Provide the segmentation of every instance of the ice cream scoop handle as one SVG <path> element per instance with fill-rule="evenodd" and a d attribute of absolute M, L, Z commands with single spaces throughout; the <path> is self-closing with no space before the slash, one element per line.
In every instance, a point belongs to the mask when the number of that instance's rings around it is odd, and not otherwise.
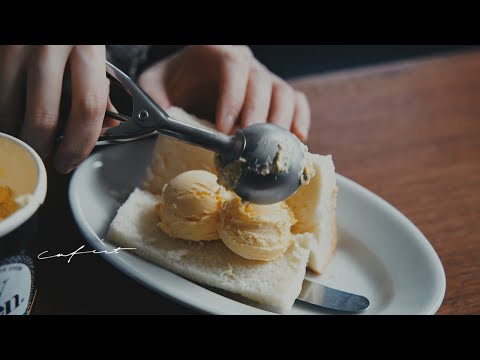
<path fill-rule="evenodd" d="M 236 159 L 240 157 L 245 147 L 245 136 L 240 129 L 234 136 L 228 136 L 203 127 L 195 126 L 182 122 L 176 120 L 170 117 L 165 112 L 160 112 L 148 119 L 149 115 L 147 113 L 145 120 L 149 121 L 157 130 L 160 133 L 212 151 L 221 155 L 227 158 L 231 158 Z"/>
<path fill-rule="evenodd" d="M 158 131 L 163 134 L 192 144 L 197 145 L 220 154 L 228 153 L 233 151 L 235 142 L 235 138 L 234 137 L 215 132 L 211 130 L 183 123 L 169 117 L 158 127 Z"/>

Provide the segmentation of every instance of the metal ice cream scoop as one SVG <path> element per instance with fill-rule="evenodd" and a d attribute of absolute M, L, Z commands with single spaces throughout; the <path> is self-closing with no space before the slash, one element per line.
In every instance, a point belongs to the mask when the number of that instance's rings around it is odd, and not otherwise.
<path fill-rule="evenodd" d="M 296 191 L 300 185 L 303 174 L 304 159 L 305 153 L 303 144 L 290 132 L 278 126 L 270 124 L 257 124 L 238 131 L 231 137 L 208 129 L 187 124 L 173 119 L 152 99 L 123 72 L 113 65 L 107 62 L 107 75 L 111 81 L 124 89 L 133 97 L 133 112 L 131 117 L 120 114 L 109 112 L 105 115 L 123 122 L 107 130 L 99 139 L 96 145 L 101 145 L 133 140 L 159 133 L 211 150 L 218 154 L 218 160 L 224 166 L 232 164 L 240 167 L 241 172 L 231 188 L 237 194 L 243 199 L 254 203 L 265 204 L 275 203 L 286 199 Z"/>
<path fill-rule="evenodd" d="M 304 176 L 305 160 L 305 154 L 304 145 L 289 131 L 277 125 L 265 124 L 255 124 L 237 132 L 233 138 L 235 142 L 245 139 L 245 149 L 240 153 L 230 152 L 218 152 L 221 160 L 220 172 L 228 166 L 240 166 L 239 175 L 228 187 L 244 200 L 260 204 L 272 204 L 286 199 L 298 189 Z M 220 173 L 219 178 L 223 178 Z"/>

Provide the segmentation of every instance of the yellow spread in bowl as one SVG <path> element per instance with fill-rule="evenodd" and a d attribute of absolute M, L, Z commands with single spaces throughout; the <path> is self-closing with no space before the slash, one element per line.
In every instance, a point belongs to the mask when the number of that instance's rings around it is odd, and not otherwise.
<path fill-rule="evenodd" d="M 19 205 L 15 202 L 14 195 L 12 189 L 7 186 L 0 186 L 0 221 L 4 220 L 6 218 L 15 212 L 19 207 Z"/>

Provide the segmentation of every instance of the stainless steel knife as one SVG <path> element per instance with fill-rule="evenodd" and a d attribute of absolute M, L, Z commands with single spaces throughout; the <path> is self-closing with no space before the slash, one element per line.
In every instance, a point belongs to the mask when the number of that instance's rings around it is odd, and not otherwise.
<path fill-rule="evenodd" d="M 303 283 L 302 291 L 301 292 L 297 299 L 311 304 L 334 310 L 346 312 L 359 312 L 368 308 L 370 304 L 369 300 L 363 296 L 354 294 L 331 288 L 318 283 L 315 283 L 309 280 L 305 279 Z"/>

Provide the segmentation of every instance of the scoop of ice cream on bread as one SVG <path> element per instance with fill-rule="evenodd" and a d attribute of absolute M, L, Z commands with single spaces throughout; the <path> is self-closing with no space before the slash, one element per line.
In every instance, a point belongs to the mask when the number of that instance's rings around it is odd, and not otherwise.
<path fill-rule="evenodd" d="M 191 170 L 177 175 L 164 186 L 161 199 L 156 209 L 160 219 L 159 226 L 166 234 L 172 237 L 181 239 L 198 241 L 203 240 L 219 240 L 218 227 L 221 206 L 227 197 L 227 191 L 217 183 L 217 177 L 213 174 L 204 170 Z"/>
<path fill-rule="evenodd" d="M 234 196 L 231 200 L 225 202 L 220 213 L 219 235 L 224 243 L 228 248 L 244 258 L 255 260 L 271 261 L 276 259 L 283 255 L 295 239 L 291 232 L 291 227 L 296 221 L 293 213 L 284 202 L 268 205 L 259 205 L 242 201 L 238 196 Z"/>

